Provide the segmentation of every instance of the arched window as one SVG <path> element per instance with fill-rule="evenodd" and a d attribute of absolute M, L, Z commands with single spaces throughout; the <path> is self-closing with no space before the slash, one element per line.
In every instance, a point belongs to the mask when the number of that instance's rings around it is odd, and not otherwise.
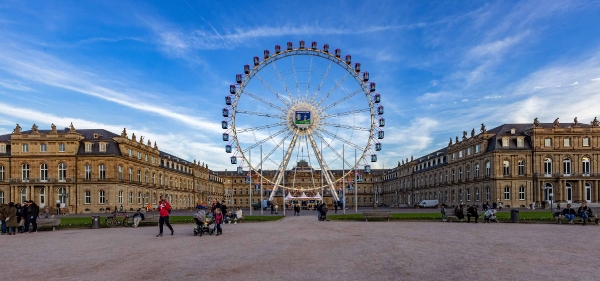
<path fill-rule="evenodd" d="M 485 175 L 486 177 L 490 177 L 491 175 L 491 164 L 490 162 L 486 162 L 485 165 Z"/>
<path fill-rule="evenodd" d="M 571 160 L 570 158 L 566 158 L 564 159 L 563 160 L 563 169 L 564 175 L 571 175 L 572 170 L 571 167 Z"/>
<path fill-rule="evenodd" d="M 123 168 L 120 164 L 118 167 L 118 179 L 119 181 L 123 180 Z"/>
<path fill-rule="evenodd" d="M 155 173 L 152 173 L 152 183 L 153 185 L 156 184 L 155 177 Z"/>
<path fill-rule="evenodd" d="M 159 185 L 162 186 L 163 184 L 163 179 L 162 174 L 159 174 Z"/>
<path fill-rule="evenodd" d="M 571 183 L 566 183 L 565 188 L 565 198 L 568 203 L 571 203 L 573 199 L 573 196 L 572 187 Z"/>
<path fill-rule="evenodd" d="M 137 173 L 137 182 L 140 183 L 142 182 L 141 175 L 141 170 L 138 170 Z"/>
<path fill-rule="evenodd" d="M 59 195 L 58 201 L 59 199 L 61 204 L 62 203 L 66 204 L 66 196 L 67 198 L 66 188 L 64 187 L 60 187 L 58 190 L 58 197 Z"/>
<path fill-rule="evenodd" d="M 524 176 L 525 174 L 525 161 L 523 160 L 519 160 L 518 163 L 518 175 L 520 176 Z"/>
<path fill-rule="evenodd" d="M 44 207 L 46 204 L 45 188 L 43 187 L 41 187 L 39 191 L 39 197 L 40 207 Z"/>
<path fill-rule="evenodd" d="M 22 181 L 28 181 L 29 179 L 30 172 L 29 169 L 29 164 L 22 164 Z"/>
<path fill-rule="evenodd" d="M 458 172 L 459 170 L 459 181 L 462 181 L 463 177 L 462 167 L 459 167 Z"/>
<path fill-rule="evenodd" d="M 145 183 L 148 184 L 149 182 L 149 172 L 147 171 L 145 171 Z"/>
<path fill-rule="evenodd" d="M 451 181 L 454 182 L 455 182 L 455 172 L 453 168 L 451 171 Z"/>
<path fill-rule="evenodd" d="M 475 163 L 475 177 L 476 179 L 479 178 L 480 174 L 480 167 L 478 162 L 476 165 Z"/>
<path fill-rule="evenodd" d="M 106 200 L 105 202 L 105 192 L 104 190 L 100 190 L 99 193 L 99 204 L 105 204 Z"/>
<path fill-rule="evenodd" d="M 47 164 L 44 163 L 40 165 L 40 180 L 45 181 L 47 180 L 48 176 L 48 168 Z"/>
<path fill-rule="evenodd" d="M 553 189 L 553 185 L 550 183 L 546 183 L 544 187 L 543 188 L 543 199 L 544 201 L 548 201 L 552 200 Z"/>
<path fill-rule="evenodd" d="M 469 165 L 467 165 L 466 168 L 466 180 L 470 180 L 471 176 L 470 174 L 471 170 Z"/>
<path fill-rule="evenodd" d="M 582 159 L 582 174 L 585 176 L 590 176 L 591 167 L 590 162 L 590 158 L 586 157 L 585 157 L 583 158 Z"/>
<path fill-rule="evenodd" d="M 552 159 L 550 158 L 544 158 L 544 175 L 547 176 L 551 176 L 552 174 Z"/>
<path fill-rule="evenodd" d="M 66 169 L 67 168 L 65 163 L 60 163 L 58 167 L 58 175 L 59 181 L 66 181 L 67 174 Z"/>

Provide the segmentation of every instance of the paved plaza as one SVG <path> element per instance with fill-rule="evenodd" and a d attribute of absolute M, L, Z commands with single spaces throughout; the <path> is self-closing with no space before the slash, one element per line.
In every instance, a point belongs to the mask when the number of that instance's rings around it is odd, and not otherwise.
<path fill-rule="evenodd" d="M 477 280 L 599 280 L 595 264 L 600 257 L 600 226 L 541 224 L 490 224 L 394 221 L 390 222 L 318 222 L 310 211 L 299 217 L 289 216 L 280 221 L 272 222 L 225 225 L 223 236 L 192 236 L 192 224 L 174 224 L 175 234 L 157 238 L 158 227 L 99 229 L 66 229 L 0 237 L 0 252 L 4 258 L 2 276 L 30 280 L 196 280 L 209 278 L 215 280 L 461 280 L 467 277 Z"/>

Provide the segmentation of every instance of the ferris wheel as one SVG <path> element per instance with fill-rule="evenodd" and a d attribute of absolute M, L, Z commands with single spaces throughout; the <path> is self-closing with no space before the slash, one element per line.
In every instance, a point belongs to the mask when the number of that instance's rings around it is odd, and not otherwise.
<path fill-rule="evenodd" d="M 232 153 L 230 163 L 236 165 L 238 174 L 251 173 L 257 177 L 261 185 L 266 184 L 273 189 L 268 200 L 272 200 L 277 190 L 329 190 L 337 201 L 336 184 L 344 185 L 342 180 L 360 166 L 363 172 L 369 173 L 371 168 L 370 162 L 377 162 L 377 152 L 382 148 L 380 140 L 384 138 L 384 107 L 380 104 L 381 96 L 376 91 L 376 83 L 370 81 L 368 72 L 361 70 L 361 63 L 353 63 L 349 54 L 342 57 L 340 48 L 331 51 L 327 43 L 320 50 L 314 41 L 308 48 L 302 40 L 297 47 L 288 41 L 286 50 L 277 44 L 273 53 L 265 49 L 262 59 L 254 56 L 252 65 L 244 65 L 243 74 L 236 74 L 236 84 L 230 86 L 229 94 L 225 98 L 226 107 L 222 109 L 225 149 L 226 153 Z M 323 180 L 295 181 L 296 173 L 313 173 L 314 168 L 320 168 Z M 285 183 L 286 171 L 292 171 L 287 176 L 289 181 Z M 342 173 L 333 172 L 341 169 Z M 272 173 L 261 173 L 266 170 Z"/>

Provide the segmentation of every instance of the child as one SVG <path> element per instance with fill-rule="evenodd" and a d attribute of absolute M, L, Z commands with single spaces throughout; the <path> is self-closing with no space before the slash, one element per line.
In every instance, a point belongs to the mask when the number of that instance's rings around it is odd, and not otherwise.
<path fill-rule="evenodd" d="M 222 234 L 221 224 L 223 223 L 223 214 L 221 213 L 221 209 L 217 208 L 215 210 L 215 223 L 216 229 L 217 231 L 216 236 L 218 236 Z"/>
<path fill-rule="evenodd" d="M 44 213 L 45 214 L 45 218 L 49 218 L 49 209 L 46 205 Z"/>

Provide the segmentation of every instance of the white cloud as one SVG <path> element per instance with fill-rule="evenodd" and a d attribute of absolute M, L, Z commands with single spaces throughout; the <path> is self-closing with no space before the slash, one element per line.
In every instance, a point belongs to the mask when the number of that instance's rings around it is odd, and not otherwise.
<path fill-rule="evenodd" d="M 507 37 L 493 42 L 485 43 L 478 45 L 472 48 L 468 52 L 467 56 L 476 58 L 493 56 L 502 54 L 512 47 L 518 43 L 528 35 L 528 31 L 515 36 Z"/>
<path fill-rule="evenodd" d="M 596 78 L 590 80 L 592 81 L 600 81 L 600 77 Z"/>

